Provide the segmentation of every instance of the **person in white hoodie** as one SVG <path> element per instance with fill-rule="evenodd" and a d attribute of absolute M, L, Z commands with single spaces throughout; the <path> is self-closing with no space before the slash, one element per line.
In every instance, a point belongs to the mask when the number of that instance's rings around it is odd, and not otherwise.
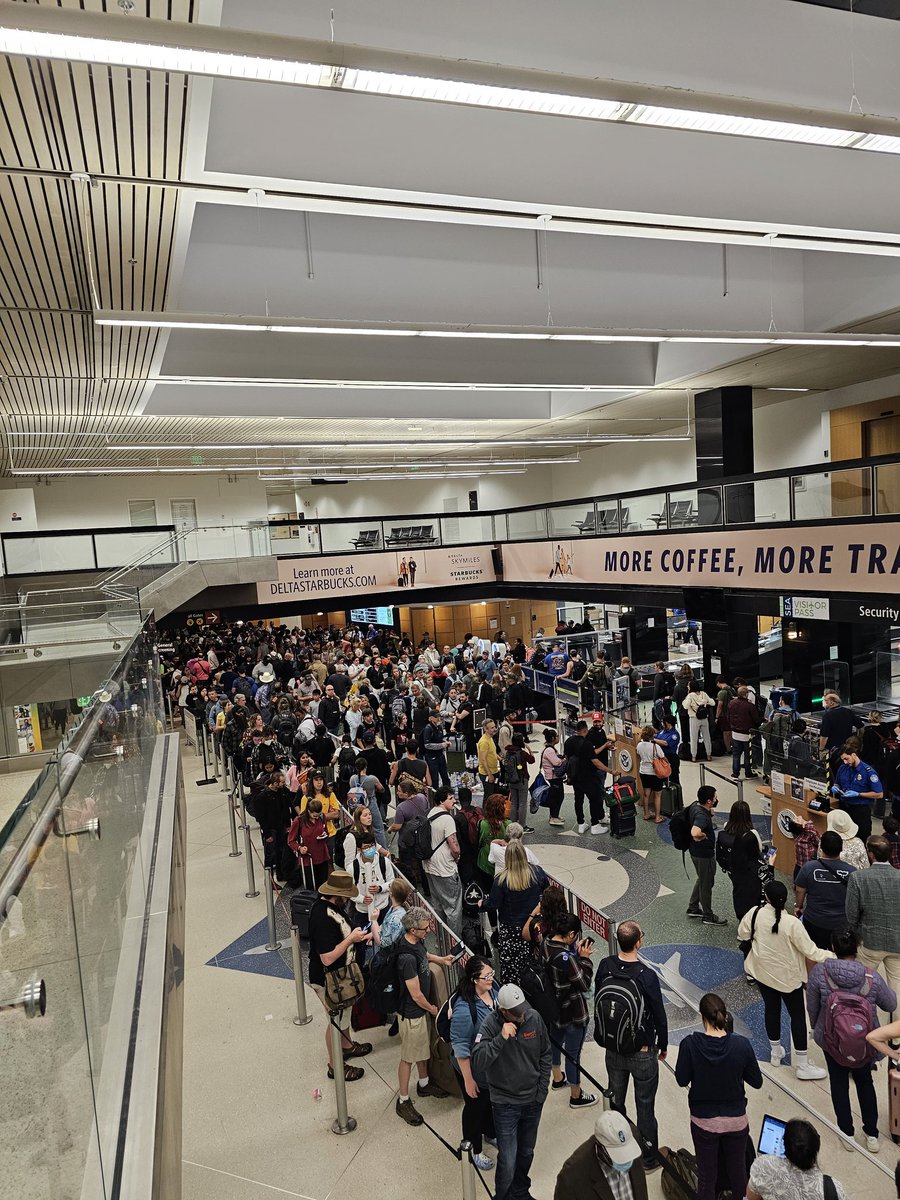
<path fill-rule="evenodd" d="M 390 856 L 381 852 L 373 834 L 367 834 L 360 841 L 356 854 L 346 866 L 357 887 L 357 894 L 354 900 L 354 925 L 364 926 L 371 921 L 373 915 L 385 912 L 390 902 L 389 890 L 395 876 Z"/>
<path fill-rule="evenodd" d="M 763 999 L 765 1025 L 771 1048 L 770 1063 L 779 1066 L 785 1054 L 781 1041 L 781 1008 L 783 1003 L 789 1014 L 795 1072 L 798 1080 L 815 1080 L 825 1078 L 826 1070 L 808 1063 L 808 1034 L 804 992 L 807 975 L 807 960 L 822 962 L 835 957 L 833 953 L 816 946 L 798 918 L 784 911 L 788 895 L 786 886 L 776 879 L 764 886 L 765 903 L 745 913 L 738 927 L 738 940 L 751 943 L 745 962 L 745 972 L 757 982 Z"/>

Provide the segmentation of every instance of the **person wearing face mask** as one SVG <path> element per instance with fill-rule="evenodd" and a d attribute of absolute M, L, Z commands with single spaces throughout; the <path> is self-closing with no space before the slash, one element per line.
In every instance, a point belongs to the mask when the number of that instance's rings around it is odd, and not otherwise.
<path fill-rule="evenodd" d="M 369 832 L 361 839 L 357 853 L 349 868 L 351 874 L 357 886 L 357 893 L 354 903 L 356 914 L 353 922 L 363 926 L 370 924 L 374 916 L 385 911 L 389 904 L 389 889 L 395 875 L 390 857 L 380 854 L 373 832 Z"/>
<path fill-rule="evenodd" d="M 716 870 L 715 847 L 716 834 L 711 816 L 718 804 L 716 789 L 708 784 L 698 788 L 697 801 L 692 807 L 690 815 L 691 825 L 691 838 L 690 855 L 697 878 L 688 903 L 687 917 L 702 919 L 703 924 L 725 926 L 727 920 L 715 914 L 712 908 L 712 895 Z"/>
<path fill-rule="evenodd" d="M 759 1090 L 764 1080 L 752 1045 L 745 1037 L 729 1032 L 731 1022 L 723 1000 L 715 992 L 702 996 L 699 1008 L 704 1030 L 689 1034 L 680 1044 L 675 1074 L 678 1085 L 689 1088 L 688 1105 L 691 1117 L 691 1131 L 697 1158 L 698 1174 L 697 1190 L 698 1200 L 714 1200 L 720 1159 L 733 1196 L 744 1197 L 747 1185 L 746 1151 L 749 1132 L 744 1084 Z"/>
<path fill-rule="evenodd" d="M 554 1200 L 583 1200 L 587 1196 L 595 1197 L 599 1200 L 647 1200 L 647 1183 L 639 1145 L 626 1118 L 614 1110 L 600 1113 L 595 1122 L 594 1133 L 564 1163 L 558 1175 L 554 1192 Z"/>
<path fill-rule="evenodd" d="M 551 1074 L 551 1043 L 543 1020 L 528 1003 L 521 989 L 516 984 L 505 984 L 499 991 L 496 1008 L 486 1018 L 475 1039 L 472 1057 L 472 1069 L 476 1078 L 485 1080 L 490 1091 L 498 1148 L 494 1200 L 523 1200 L 531 1194 L 529 1171 L 533 1160 L 538 1130 Z"/>

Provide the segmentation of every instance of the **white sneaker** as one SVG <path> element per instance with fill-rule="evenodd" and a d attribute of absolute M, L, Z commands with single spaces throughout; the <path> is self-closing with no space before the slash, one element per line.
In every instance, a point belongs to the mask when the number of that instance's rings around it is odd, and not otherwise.
<path fill-rule="evenodd" d="M 770 1064 L 774 1066 L 780 1066 L 782 1063 L 785 1056 L 784 1046 L 779 1043 L 777 1046 L 770 1043 L 771 1048 L 770 1055 Z"/>
<path fill-rule="evenodd" d="M 873 1154 L 877 1154 L 880 1148 L 879 1139 L 877 1136 L 867 1136 L 866 1141 L 866 1149 Z"/>
<path fill-rule="evenodd" d="M 588 823 L 579 823 L 576 828 L 578 834 L 586 834 L 589 828 Z"/>
<path fill-rule="evenodd" d="M 590 829 L 591 834 L 599 835 L 608 833 L 610 827 L 608 822 L 600 822 L 591 826 Z"/>
<path fill-rule="evenodd" d="M 796 1066 L 795 1073 L 798 1080 L 805 1081 L 824 1079 L 827 1074 L 826 1069 L 808 1063 Z"/>
<path fill-rule="evenodd" d="M 548 826 L 561 827 L 565 824 L 563 820 L 559 818 L 550 818 L 548 821 Z"/>
<path fill-rule="evenodd" d="M 493 1169 L 494 1165 L 493 1160 L 484 1154 L 473 1155 L 473 1163 L 479 1170 L 484 1171 Z"/>
<path fill-rule="evenodd" d="M 842 1134 L 839 1139 L 840 1144 L 843 1150 L 851 1153 L 855 1151 L 856 1145 L 852 1137 Z"/>

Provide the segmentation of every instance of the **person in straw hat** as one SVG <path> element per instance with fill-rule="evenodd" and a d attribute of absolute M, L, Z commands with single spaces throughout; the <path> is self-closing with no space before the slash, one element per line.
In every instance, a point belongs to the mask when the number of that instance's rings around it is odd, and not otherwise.
<path fill-rule="evenodd" d="M 828 814 L 827 823 L 827 830 L 837 832 L 844 843 L 840 856 L 842 861 L 853 866 L 858 870 L 863 870 L 868 868 L 870 864 L 864 843 L 858 838 L 858 827 L 849 814 L 842 810 L 833 810 Z"/>

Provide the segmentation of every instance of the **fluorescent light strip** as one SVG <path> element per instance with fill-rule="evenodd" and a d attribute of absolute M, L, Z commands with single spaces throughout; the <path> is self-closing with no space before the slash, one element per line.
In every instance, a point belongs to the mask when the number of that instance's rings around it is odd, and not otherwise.
<path fill-rule="evenodd" d="M 397 449 L 409 450 L 429 446 L 477 446 L 492 447 L 501 450 L 514 446 L 578 447 L 603 444 L 609 441 L 691 441 L 691 434 L 671 434 L 649 435 L 612 434 L 580 437 L 576 435 L 551 438 L 470 439 L 424 439 L 420 442 L 362 441 L 344 443 L 332 441 L 311 442 L 203 444 L 186 443 L 109 444 L 102 449 L 118 452 L 166 452 L 170 451 L 211 452 L 226 450 L 246 451 L 267 450 L 279 451 L 308 450 L 334 451 L 335 449 L 361 451 L 379 448 L 387 453 Z M 276 469 L 274 465 L 264 464 L 267 469 Z"/>
<path fill-rule="evenodd" d="M 102 327 L 132 327 L 180 330 L 336 335 L 384 337 L 417 337 L 468 340 L 491 340 L 601 343 L 683 343 L 692 344 L 855 346 L 900 348 L 900 334 L 868 334 L 864 333 L 659 330 L 564 330 L 492 327 L 449 326 L 442 328 L 427 325 L 409 326 L 377 324 L 320 325 L 301 321 L 271 324 L 267 318 L 201 314 L 166 314 L 101 311 L 94 316 L 95 324 Z"/>
<path fill-rule="evenodd" d="M 551 382 L 545 383 L 488 383 L 480 382 L 343 380 L 204 377 L 183 377 L 165 376 L 149 380 L 156 386 L 238 387 L 243 388 L 254 387 L 292 389 L 327 389 L 421 391 L 479 391 L 501 393 L 526 392 L 594 393 L 648 391 L 654 390 L 654 386 L 638 384 L 633 382 L 601 385 L 583 385 Z M 671 390 L 668 386 L 659 390 Z"/>
<path fill-rule="evenodd" d="M 882 134 L 862 134 L 852 130 L 648 105 L 636 105 L 600 98 L 324 64 L 94 37 L 5 28 L 0 28 L 0 53 L 228 78 L 295 85 L 450 104 L 692 131 L 885 153 L 900 154 L 900 137 Z"/>
<path fill-rule="evenodd" d="M 194 466 L 187 464 L 183 466 L 151 466 L 115 467 L 99 466 L 90 468 L 46 469 L 37 467 L 32 469 L 16 469 L 10 473 L 15 476 L 127 475 L 215 473 L 228 474 L 243 472 L 257 473 L 271 469 L 265 466 L 243 467 L 213 466 Z M 526 473 L 525 468 L 458 472 L 397 472 L 392 476 L 360 474 L 348 475 L 345 468 L 331 471 L 313 467 L 301 475 L 259 477 L 286 483 L 292 479 L 305 479 L 323 477 L 332 479 L 345 478 L 349 481 L 356 480 L 377 480 L 388 482 L 401 478 L 435 479 L 440 478 L 478 478 L 484 475 L 505 475 Z"/>

